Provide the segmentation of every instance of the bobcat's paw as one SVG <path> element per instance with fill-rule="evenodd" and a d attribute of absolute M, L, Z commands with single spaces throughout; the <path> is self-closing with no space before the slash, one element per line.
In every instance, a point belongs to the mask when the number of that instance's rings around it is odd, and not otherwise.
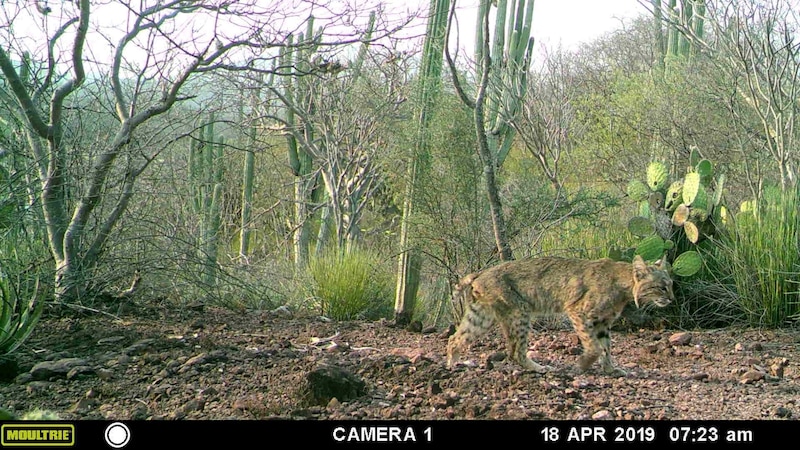
<path fill-rule="evenodd" d="M 539 364 L 529 359 L 524 361 L 522 365 L 523 365 L 524 369 L 533 371 L 539 373 L 545 373 L 554 369 L 553 367 Z"/>
<path fill-rule="evenodd" d="M 627 372 L 624 370 L 620 368 L 616 367 L 609 367 L 611 368 L 604 369 L 604 373 L 609 376 L 614 377 L 623 377 L 627 376 Z"/>

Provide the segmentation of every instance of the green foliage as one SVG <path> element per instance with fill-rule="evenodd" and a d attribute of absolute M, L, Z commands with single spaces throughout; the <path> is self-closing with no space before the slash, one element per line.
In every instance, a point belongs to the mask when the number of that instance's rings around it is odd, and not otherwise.
<path fill-rule="evenodd" d="M 391 314 L 393 302 L 392 279 L 389 271 L 384 269 L 382 260 L 370 250 L 359 248 L 352 248 L 348 250 L 330 250 L 319 256 L 311 257 L 307 268 L 310 280 L 310 293 L 321 314 L 335 320 L 374 319 Z"/>
<path fill-rule="evenodd" d="M 800 230 L 800 193 L 796 187 L 782 192 L 779 188 L 770 187 L 765 189 L 759 201 L 748 201 L 746 207 L 731 220 L 720 240 L 720 245 L 714 253 L 718 269 L 723 280 L 731 279 L 738 293 L 738 304 L 752 326 L 785 326 L 789 320 L 800 318 Z"/>
<path fill-rule="evenodd" d="M 640 215 L 628 220 L 628 230 L 634 235 L 644 239 L 638 245 L 634 253 L 642 256 L 645 260 L 654 261 L 666 255 L 669 259 L 674 259 L 673 270 L 676 275 L 683 277 L 689 277 L 697 273 L 703 266 L 700 254 L 691 249 L 703 239 L 716 233 L 717 226 L 712 219 L 711 213 L 720 214 L 724 181 L 724 174 L 720 175 L 712 187 L 713 165 L 695 148 L 690 155 L 690 164 L 684 177 L 671 182 L 665 164 L 654 161 L 648 165 L 646 175 L 648 192 L 642 193 L 632 190 L 637 194 L 631 198 L 639 203 Z M 632 186 L 644 185 L 644 183 L 632 181 L 628 183 L 629 194 Z"/>
<path fill-rule="evenodd" d="M 0 273 L 0 300 L 2 304 L 0 308 L 0 354 L 9 354 L 15 350 L 29 337 L 41 315 L 44 303 L 38 297 L 38 283 L 30 298 L 23 297 L 18 293 L 16 288 L 4 274 Z"/>

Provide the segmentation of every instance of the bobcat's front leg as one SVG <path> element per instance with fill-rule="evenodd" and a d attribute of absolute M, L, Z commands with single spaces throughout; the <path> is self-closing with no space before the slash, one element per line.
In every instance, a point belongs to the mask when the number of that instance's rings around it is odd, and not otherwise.
<path fill-rule="evenodd" d="M 608 375 L 617 376 L 625 376 L 627 372 L 614 366 L 611 356 L 610 349 L 610 336 L 608 328 L 609 324 L 605 321 L 586 318 L 579 314 L 573 313 L 568 313 L 569 317 L 573 324 L 575 330 L 583 346 L 583 353 L 579 359 L 578 368 L 583 372 L 588 370 L 599 357 L 602 371 Z"/>

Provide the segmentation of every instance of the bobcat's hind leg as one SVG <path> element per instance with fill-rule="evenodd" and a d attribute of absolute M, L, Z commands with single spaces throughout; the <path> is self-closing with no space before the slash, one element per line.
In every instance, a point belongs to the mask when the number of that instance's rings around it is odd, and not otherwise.
<path fill-rule="evenodd" d="M 478 302 L 473 302 L 468 305 L 463 317 L 455 333 L 449 338 L 447 348 L 447 358 L 446 367 L 451 368 L 460 356 L 461 349 L 467 346 L 477 338 L 486 333 L 494 323 L 494 315 L 490 308 L 483 304 Z"/>
<path fill-rule="evenodd" d="M 527 355 L 530 325 L 530 316 L 522 311 L 515 309 L 508 311 L 500 321 L 502 333 L 507 345 L 510 359 L 521 365 L 524 369 L 534 371 L 538 373 L 545 373 L 553 368 L 539 364 L 530 359 Z"/>

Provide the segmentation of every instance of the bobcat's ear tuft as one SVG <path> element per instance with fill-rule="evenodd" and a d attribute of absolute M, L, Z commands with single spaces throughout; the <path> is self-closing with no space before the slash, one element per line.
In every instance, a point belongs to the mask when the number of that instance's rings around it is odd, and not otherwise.
<path fill-rule="evenodd" d="M 669 272 L 671 271 L 671 267 L 670 263 L 665 259 L 667 258 L 661 258 L 655 263 L 655 267 L 660 270 L 667 271 L 665 272 Z"/>
<path fill-rule="evenodd" d="M 633 270 L 634 280 L 636 281 L 647 276 L 648 271 L 647 266 L 643 259 L 640 255 L 636 255 L 633 260 L 632 264 L 633 266 Z"/>

